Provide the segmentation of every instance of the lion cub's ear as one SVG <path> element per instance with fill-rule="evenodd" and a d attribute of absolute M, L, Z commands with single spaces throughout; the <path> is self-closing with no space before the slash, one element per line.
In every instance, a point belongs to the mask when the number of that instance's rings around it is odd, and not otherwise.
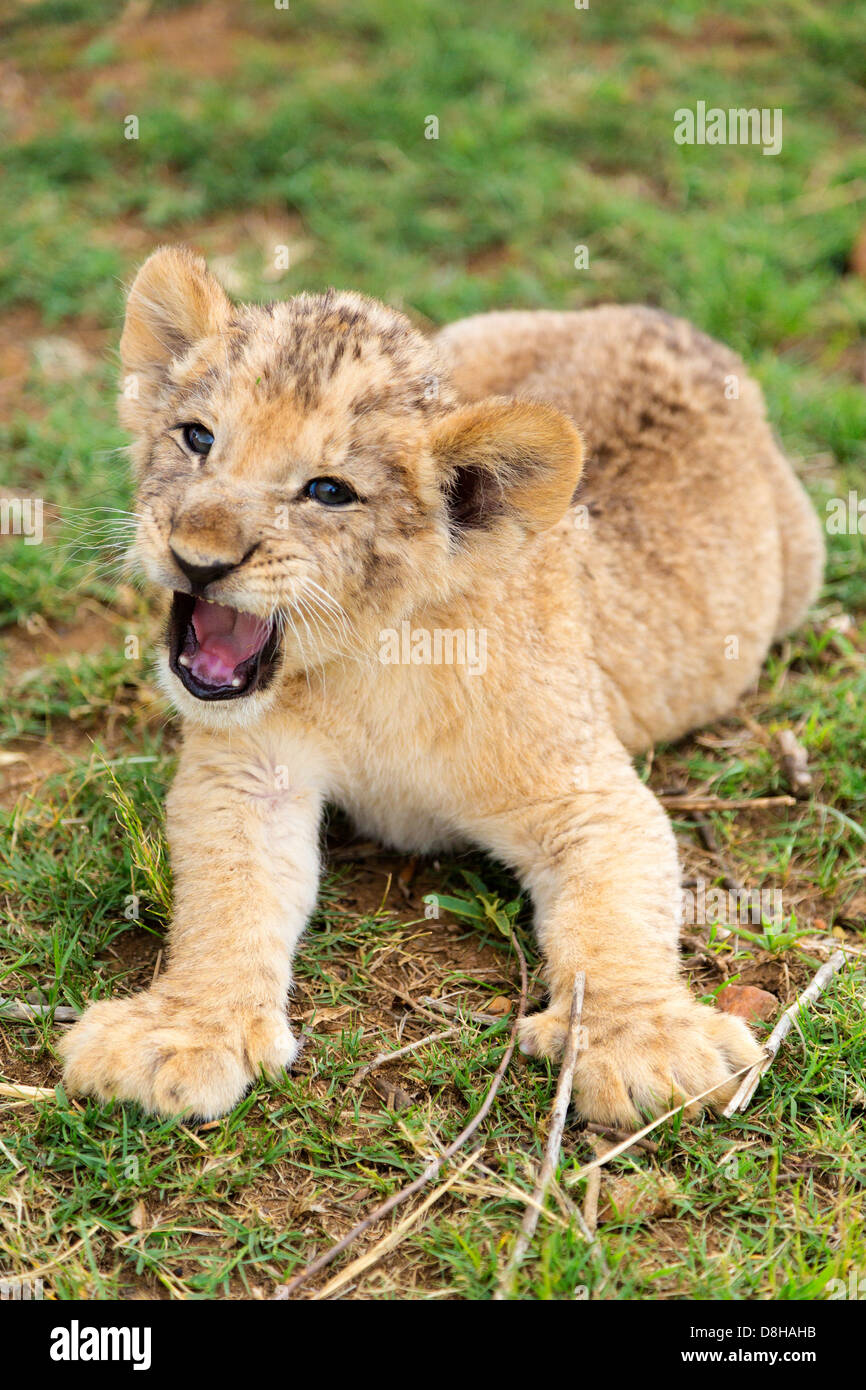
<path fill-rule="evenodd" d="M 542 531 L 560 519 L 570 503 L 581 472 L 584 453 L 579 433 L 569 419 L 554 407 L 539 403 L 493 398 L 455 410 L 433 427 L 432 451 L 439 464 L 454 529 L 459 532 L 491 527 L 504 518 L 515 519 L 530 533 Z"/>
<path fill-rule="evenodd" d="M 231 305 L 224 291 L 203 260 L 185 247 L 164 247 L 152 254 L 138 272 L 128 295 L 125 322 L 120 344 L 123 378 L 120 408 L 121 423 L 133 430 L 142 422 L 167 377 L 170 364 L 185 355 L 195 343 L 219 330 L 229 316 Z"/>

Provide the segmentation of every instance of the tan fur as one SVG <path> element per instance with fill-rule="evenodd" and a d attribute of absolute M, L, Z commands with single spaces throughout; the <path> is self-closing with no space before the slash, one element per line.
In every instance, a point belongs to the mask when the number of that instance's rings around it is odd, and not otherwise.
<path fill-rule="evenodd" d="M 191 253 L 165 249 L 148 260 L 132 288 L 122 343 L 125 374 L 139 382 L 138 399 L 123 401 L 122 415 L 134 433 L 141 519 L 136 552 L 151 580 L 166 589 L 188 589 L 170 553 L 238 565 L 206 597 L 262 616 L 283 615 L 280 672 L 266 689 L 224 704 L 197 701 L 163 664 L 162 680 L 186 723 L 181 765 L 168 802 L 168 831 L 177 887 L 168 971 L 150 992 L 92 1006 L 63 1042 L 70 1088 L 137 1101 L 153 1110 L 218 1115 L 234 1104 L 257 1073 L 290 1064 L 297 1048 L 285 1021 L 291 954 L 316 897 L 320 811 L 327 800 L 345 807 L 363 832 L 406 850 L 478 844 L 512 866 L 532 895 L 551 1002 L 522 1029 L 525 1049 L 555 1058 L 562 1045 L 574 972 L 585 970 L 587 1045 L 578 1062 L 575 1097 L 584 1116 L 618 1125 L 714 1086 L 716 1103 L 732 1093 L 732 1074 L 759 1054 L 746 1025 L 695 1003 L 678 975 L 679 864 L 668 817 L 632 769 L 629 754 L 721 715 L 756 678 L 770 642 L 801 620 L 820 583 L 823 554 L 819 524 L 767 425 L 760 393 L 736 357 L 686 324 L 649 309 L 604 307 L 581 313 L 497 313 L 454 324 L 429 343 L 401 316 L 357 295 L 302 296 L 282 305 L 235 308 Z M 382 664 L 381 634 L 407 620 L 413 631 L 484 632 L 487 664 Z M 298 497 L 304 482 L 320 475 L 348 480 L 363 500 L 337 511 Z M 178 422 L 203 422 L 217 440 L 204 462 L 177 443 Z"/>

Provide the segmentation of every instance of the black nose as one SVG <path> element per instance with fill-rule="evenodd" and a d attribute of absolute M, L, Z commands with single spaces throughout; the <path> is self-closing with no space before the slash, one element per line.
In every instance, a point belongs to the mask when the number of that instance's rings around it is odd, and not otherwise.
<path fill-rule="evenodd" d="M 170 547 L 172 555 L 178 566 L 190 582 L 193 592 L 201 592 L 210 584 L 222 578 L 236 567 L 235 563 L 218 561 L 208 564 L 196 564 L 182 557 L 174 548 Z"/>

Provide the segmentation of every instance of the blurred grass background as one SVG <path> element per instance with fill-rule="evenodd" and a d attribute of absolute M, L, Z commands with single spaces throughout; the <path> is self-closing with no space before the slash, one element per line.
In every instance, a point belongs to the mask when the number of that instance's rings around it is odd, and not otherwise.
<path fill-rule="evenodd" d="M 866 60 L 860 2 L 799 0 L 573 5 L 530 0 L 484 8 L 400 0 L 183 3 L 179 0 L 39 0 L 4 7 L 0 85 L 3 238 L 0 244 L 0 496 L 44 498 L 46 544 L 0 536 L 0 768 L 7 778 L 0 874 L 0 990 L 64 1003 L 149 982 L 165 914 L 165 864 L 151 868 L 175 737 L 150 687 L 151 610 L 96 551 L 131 496 L 114 404 L 124 285 L 156 244 L 184 240 L 203 252 L 235 296 L 262 300 L 332 285 L 356 288 L 403 308 L 422 325 L 503 306 L 575 308 L 608 300 L 649 302 L 686 316 L 741 351 L 765 387 L 771 417 L 817 504 L 866 490 Z M 13 1163 L 0 1154 L 0 1192 L 25 1200 L 26 1222 L 0 1231 L 0 1266 L 22 1272 L 48 1261 L 59 1296 L 253 1296 L 313 1253 L 329 1230 L 412 1171 L 429 1128 L 448 1136 L 484 1091 L 497 1041 L 415 1055 L 413 1149 L 388 1111 L 340 1110 L 346 1077 L 362 1055 L 394 1045 L 375 997 L 366 966 L 380 950 L 427 963 L 429 988 L 474 989 L 476 1005 L 508 986 L 510 963 L 494 940 L 479 959 L 425 957 L 406 910 L 376 913 L 385 873 L 350 908 L 331 886 L 301 960 L 300 981 L 342 1024 L 307 1023 L 314 1061 L 279 1088 L 260 1088 L 223 1124 L 202 1137 L 101 1107 L 6 1110 Z M 782 1061 L 749 1118 L 666 1138 L 662 1156 L 679 1185 L 677 1198 L 609 1217 L 601 1240 L 612 1273 L 606 1279 L 575 1234 L 549 1229 L 527 1287 L 531 1297 L 570 1297 L 581 1282 L 605 1297 L 811 1297 L 865 1256 L 860 1219 L 864 1161 L 850 1147 L 863 1099 L 863 1004 L 849 981 L 808 1026 L 812 1062 Z M 827 587 L 813 625 L 772 657 L 748 727 L 658 752 L 653 785 L 682 779 L 727 796 L 782 790 L 770 740 L 779 723 L 795 727 L 813 759 L 823 804 L 765 818 L 715 818 L 725 851 L 751 882 L 784 883 L 792 930 L 863 930 L 866 537 L 831 534 Z M 378 1296 L 488 1296 L 516 1208 L 506 1192 L 481 1186 L 406 1243 L 377 1279 Z M 783 151 L 674 144 L 674 111 L 707 105 L 783 109 Z M 513 1080 L 491 1138 L 502 1180 L 525 1185 L 550 1096 L 545 1071 L 524 1069 Z M 55 1084 L 51 1028 L 0 1030 L 0 1068 L 8 1077 Z M 747 959 L 713 947 L 727 968 L 790 997 L 805 968 L 795 953 L 769 939 Z M 142 895 L 142 921 L 123 916 L 128 894 Z M 737 1180 L 719 1176 L 736 1149 Z M 575 247 L 587 246 L 589 266 L 575 268 Z M 697 992 L 719 987 L 710 968 Z"/>

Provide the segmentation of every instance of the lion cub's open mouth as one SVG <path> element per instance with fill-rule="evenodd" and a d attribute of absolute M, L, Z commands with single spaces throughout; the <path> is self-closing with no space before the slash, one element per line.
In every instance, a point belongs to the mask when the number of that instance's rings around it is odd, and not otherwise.
<path fill-rule="evenodd" d="M 279 641 L 278 632 L 275 624 L 239 610 L 178 592 L 174 592 L 169 627 L 169 651 L 171 668 L 189 692 L 200 700 L 219 700 L 239 698 L 266 684 L 273 672 Z"/>

